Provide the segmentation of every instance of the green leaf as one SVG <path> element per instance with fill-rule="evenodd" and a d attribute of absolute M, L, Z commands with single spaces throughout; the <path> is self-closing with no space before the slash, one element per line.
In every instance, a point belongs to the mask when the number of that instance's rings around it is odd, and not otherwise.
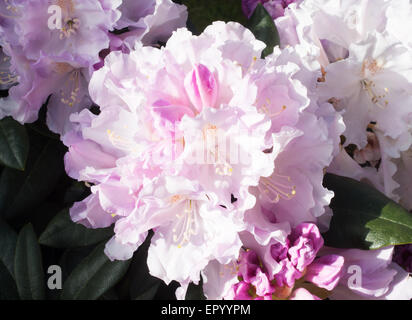
<path fill-rule="evenodd" d="M 133 299 L 138 300 L 153 300 L 153 299 L 157 293 L 161 283 L 160 279 L 159 281 L 153 281 L 151 285 L 149 286 L 144 287 L 141 291 L 141 293 L 137 295 L 133 295 Z"/>
<path fill-rule="evenodd" d="M 118 295 L 114 287 L 103 294 L 99 299 L 100 300 L 108 300 L 106 301 L 120 300 Z"/>
<path fill-rule="evenodd" d="M 57 134 L 51 131 L 50 130 L 47 125 L 47 110 L 49 102 L 50 99 L 52 95 L 49 95 L 47 99 L 40 109 L 38 113 L 38 118 L 35 122 L 31 123 L 27 123 L 26 125 L 29 129 L 34 131 L 39 134 L 45 137 L 59 141 L 61 137 Z"/>
<path fill-rule="evenodd" d="M 37 242 L 37 239 L 31 224 L 27 224 L 20 232 L 17 241 L 15 256 L 15 268 L 14 273 L 20 298 L 24 300 L 41 300 L 45 298 L 45 281 L 42 263 L 40 248 Z"/>
<path fill-rule="evenodd" d="M 5 221 L 0 220 L 0 262 L 2 262 L 7 269 L 10 274 L 14 277 L 14 262 L 15 252 L 17 240 L 17 235 L 15 231 L 4 222 Z"/>
<path fill-rule="evenodd" d="M 335 197 L 332 199 L 331 206 L 333 214 L 329 230 L 323 235 L 327 246 L 342 248 L 377 249 L 387 246 L 412 243 L 412 214 L 393 201 L 388 198 L 383 194 L 367 184 L 362 183 L 352 179 L 331 174 L 325 174 L 324 185 L 335 193 Z"/>
<path fill-rule="evenodd" d="M 76 267 L 96 248 L 92 246 L 85 246 L 87 247 L 82 247 L 67 249 L 63 254 L 59 260 L 58 264 L 62 269 L 62 278 L 64 283 L 65 281 Z"/>
<path fill-rule="evenodd" d="M 113 228 L 89 229 L 80 224 L 74 223 L 71 219 L 69 213 L 69 209 L 65 209 L 60 212 L 51 220 L 46 229 L 41 235 L 39 239 L 39 244 L 57 248 L 69 248 L 85 246 L 96 244 L 112 236 L 113 234 Z"/>
<path fill-rule="evenodd" d="M 25 127 L 16 121 L 9 117 L 0 120 L 0 162 L 6 166 L 12 168 L 24 171 L 29 150 L 29 141 L 27 133 Z"/>
<path fill-rule="evenodd" d="M 243 13 L 241 6 L 241 0 L 183 0 L 179 2 L 187 6 L 189 15 L 188 22 L 188 26 L 191 31 L 196 34 L 202 33 L 204 29 L 215 21 L 223 21 L 227 22 L 232 21 L 240 23 L 245 26 L 247 24 L 247 20 Z"/>
<path fill-rule="evenodd" d="M 253 33 L 257 39 L 262 41 L 266 44 L 266 48 L 262 51 L 262 58 L 264 58 L 273 52 L 274 47 L 280 44 L 279 34 L 274 21 L 263 5 L 259 3 L 256 8 L 249 20 L 248 27 Z"/>
<path fill-rule="evenodd" d="M 19 299 L 19 296 L 17 290 L 16 284 L 12 276 L 12 275 L 0 259 L 0 301 L 3 300 L 15 300 Z"/>
<path fill-rule="evenodd" d="M 66 206 L 70 206 L 75 202 L 80 201 L 86 198 L 90 193 L 90 188 L 87 187 L 84 182 L 72 181 L 71 185 L 66 189 L 64 196 L 64 203 Z"/>
<path fill-rule="evenodd" d="M 126 261 L 110 261 L 104 253 L 104 243 L 95 248 L 92 253 L 85 258 L 73 271 L 64 283 L 61 296 L 61 299 L 66 300 L 92 300 L 97 299 L 116 284 L 123 276 L 126 273 L 130 263 L 130 260 Z"/>
<path fill-rule="evenodd" d="M 148 236 L 145 241 L 134 254 L 131 265 L 130 270 L 131 277 L 130 278 L 130 295 L 131 299 L 140 300 L 149 300 L 153 299 L 157 292 L 162 282 L 159 278 L 154 277 L 149 274 L 149 270 L 147 264 L 147 259 L 148 251 L 151 241 L 151 236 Z"/>
<path fill-rule="evenodd" d="M 41 141 L 39 145 L 31 144 L 33 150 L 30 153 L 26 169 L 24 172 L 19 171 L 8 168 L 4 169 L 0 178 L 0 208 L 3 212 L 3 217 L 6 219 L 16 218 L 22 214 L 26 214 L 36 206 L 40 204 L 53 192 L 60 177 L 64 172 L 63 156 L 64 150 L 60 142 L 47 140 L 49 141 Z"/>
<path fill-rule="evenodd" d="M 185 300 L 204 300 L 206 299 L 203 292 L 203 283 L 202 279 L 198 285 L 197 285 L 193 283 L 190 283 L 187 290 L 185 298 Z"/>

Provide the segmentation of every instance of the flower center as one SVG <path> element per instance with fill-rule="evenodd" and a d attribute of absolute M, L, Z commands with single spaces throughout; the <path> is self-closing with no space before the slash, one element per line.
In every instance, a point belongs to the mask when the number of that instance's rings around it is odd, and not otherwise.
<path fill-rule="evenodd" d="M 364 78 L 368 78 L 375 75 L 376 73 L 382 69 L 383 65 L 383 61 L 379 59 L 370 59 L 368 58 L 363 61 L 361 71 Z"/>
<path fill-rule="evenodd" d="M 68 38 L 69 38 L 73 35 L 75 35 L 80 26 L 80 20 L 76 18 L 66 18 L 62 27 L 60 31 L 60 36 L 58 37 L 62 40 Z"/>
<path fill-rule="evenodd" d="M 271 101 L 270 99 L 266 99 L 265 103 L 263 103 L 263 105 L 258 108 L 258 112 L 264 114 L 270 118 L 274 118 L 278 116 L 284 111 L 287 109 L 286 105 L 283 105 L 280 111 L 276 112 L 270 112 L 269 107 L 271 105 Z"/>
<path fill-rule="evenodd" d="M 66 18 L 64 18 L 64 22 L 61 29 L 60 28 L 60 33 L 59 37 L 61 40 L 69 38 L 73 35 L 75 35 L 80 26 L 80 21 L 78 18 L 74 17 L 75 11 L 75 6 L 72 1 L 73 0 L 57 0 L 56 5 L 60 7 L 62 11 L 62 15 Z"/>

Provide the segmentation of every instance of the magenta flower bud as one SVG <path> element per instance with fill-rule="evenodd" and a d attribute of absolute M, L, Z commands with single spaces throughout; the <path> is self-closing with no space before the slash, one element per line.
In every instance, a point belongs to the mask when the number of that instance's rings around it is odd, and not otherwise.
<path fill-rule="evenodd" d="M 271 255 L 276 262 L 280 262 L 282 260 L 286 259 L 289 248 L 289 241 L 287 238 L 287 242 L 285 246 L 284 244 L 278 242 L 272 245 L 271 245 L 270 249 Z"/>
<path fill-rule="evenodd" d="M 273 291 L 274 293 L 274 289 L 271 284 L 269 279 L 265 273 L 259 268 L 256 273 L 255 279 L 252 283 L 252 284 L 256 289 L 256 295 L 263 297 L 263 296 L 270 295 Z"/>
<path fill-rule="evenodd" d="M 254 296 L 251 295 L 251 288 L 252 288 L 250 284 L 243 281 L 234 285 L 232 289 L 233 290 L 232 295 L 230 298 L 233 300 L 250 300 L 254 299 Z"/>
<path fill-rule="evenodd" d="M 239 264 L 239 276 L 241 276 L 243 280 L 247 282 L 248 283 L 252 283 L 255 279 L 258 269 L 260 269 L 259 264 L 259 259 L 257 255 L 254 251 L 250 250 L 248 251 L 243 251 L 240 253 Z"/>
<path fill-rule="evenodd" d="M 302 273 L 298 271 L 288 259 L 283 259 L 285 260 L 280 261 L 281 269 L 281 271 L 274 275 L 274 279 L 275 279 L 277 284 L 279 287 L 284 286 L 291 288 L 294 286 L 296 280 L 302 277 Z"/>
<path fill-rule="evenodd" d="M 290 238 L 292 246 L 289 251 L 290 260 L 297 270 L 302 272 L 305 268 L 313 262 L 319 249 L 323 246 L 324 241 L 316 225 L 312 223 L 302 223 L 294 229 Z"/>
<path fill-rule="evenodd" d="M 185 79 L 184 84 L 186 91 L 191 102 L 197 111 L 199 112 L 205 107 L 214 107 L 216 103 L 218 92 L 218 87 L 217 82 L 212 72 L 205 66 L 201 64 L 199 64 L 194 67 L 193 71 L 188 74 Z"/>

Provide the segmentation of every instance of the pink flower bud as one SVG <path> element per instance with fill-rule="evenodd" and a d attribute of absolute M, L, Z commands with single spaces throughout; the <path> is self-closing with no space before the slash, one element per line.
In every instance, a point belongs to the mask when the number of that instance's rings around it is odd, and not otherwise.
<path fill-rule="evenodd" d="M 302 223 L 293 230 L 291 237 L 291 246 L 289 250 L 290 260 L 297 270 L 302 272 L 306 267 L 312 263 L 315 258 L 317 253 L 322 246 L 324 242 L 319 230 L 315 224 L 311 223 Z"/>
<path fill-rule="evenodd" d="M 193 71 L 186 76 L 184 83 L 185 88 L 189 98 L 194 107 L 199 112 L 205 107 L 214 107 L 217 99 L 218 90 L 218 86 L 215 78 L 212 72 L 205 66 L 201 64 L 199 64 L 194 67 Z"/>

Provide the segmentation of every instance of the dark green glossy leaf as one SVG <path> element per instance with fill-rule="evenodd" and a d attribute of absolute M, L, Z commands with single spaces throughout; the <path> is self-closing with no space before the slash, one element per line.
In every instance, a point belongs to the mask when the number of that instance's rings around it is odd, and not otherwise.
<path fill-rule="evenodd" d="M 14 273 L 20 298 L 24 300 L 41 300 L 45 298 L 45 281 L 42 263 L 41 252 L 32 225 L 28 223 L 20 232 L 17 241 L 15 256 L 15 264 Z"/>
<path fill-rule="evenodd" d="M 74 223 L 71 219 L 69 213 L 69 209 L 65 209 L 60 212 L 51 220 L 46 229 L 41 235 L 39 239 L 39 243 L 48 246 L 58 248 L 69 248 L 92 245 L 100 242 L 103 240 L 107 239 L 113 235 L 113 228 L 89 229 L 80 224 Z"/>
<path fill-rule="evenodd" d="M 27 123 L 26 125 L 29 129 L 34 131 L 39 134 L 50 139 L 53 139 L 59 141 L 60 139 L 59 135 L 49 130 L 48 126 L 47 125 L 47 111 L 48 105 L 51 95 L 49 95 L 49 96 L 38 112 L 38 118 L 35 122 L 31 123 Z"/>
<path fill-rule="evenodd" d="M 324 234 L 325 244 L 332 247 L 345 248 L 376 249 L 387 246 L 412 243 L 412 214 L 369 185 L 352 179 L 331 174 L 326 174 L 324 181 L 324 185 L 335 193 L 331 206 L 333 211 L 333 215 L 329 231 Z"/>
<path fill-rule="evenodd" d="M 200 283 L 197 285 L 193 283 L 190 283 L 187 290 L 185 298 L 185 300 L 204 300 L 206 299 L 203 292 L 203 285 L 201 280 Z"/>
<path fill-rule="evenodd" d="M 279 35 L 274 21 L 263 5 L 259 3 L 256 8 L 249 20 L 248 27 L 252 31 L 256 38 L 262 41 L 266 44 L 266 47 L 262 53 L 262 58 L 263 58 L 272 53 L 275 46 L 279 45 L 280 41 Z"/>
<path fill-rule="evenodd" d="M 70 206 L 75 202 L 80 201 L 86 198 L 90 193 L 90 188 L 87 187 L 84 182 L 73 181 L 70 186 L 66 189 L 64 196 L 64 203 L 66 206 Z"/>
<path fill-rule="evenodd" d="M 17 240 L 17 235 L 15 231 L 3 221 L 0 219 L 0 262 L 2 262 L 12 276 L 14 276 L 14 263 L 15 251 Z"/>
<path fill-rule="evenodd" d="M 29 150 L 29 141 L 27 133 L 25 127 L 16 121 L 9 117 L 0 120 L 0 162 L 6 166 L 12 168 L 24 171 Z"/>
<path fill-rule="evenodd" d="M 63 283 L 69 276 L 76 267 L 96 248 L 92 246 L 73 248 L 65 250 L 58 263 L 62 269 L 62 273 Z"/>
<path fill-rule="evenodd" d="M 11 274 L 1 260 L 0 261 L 0 301 L 3 300 L 15 300 L 19 299 L 19 296 L 17 290 L 16 284 Z"/>
<path fill-rule="evenodd" d="M 52 193 L 60 177 L 64 172 L 63 158 L 64 150 L 60 142 L 54 141 L 45 141 L 41 140 L 38 145 L 31 144 L 33 147 L 30 153 L 26 169 L 24 172 L 19 171 L 8 168 L 4 169 L 0 178 L 0 208 L 3 212 L 3 216 L 6 219 L 16 218 L 22 214 L 26 213 L 34 207 L 42 203 L 49 194 Z"/>
<path fill-rule="evenodd" d="M 159 279 L 150 275 L 147 262 L 148 249 L 150 245 L 151 237 L 149 235 L 145 241 L 134 254 L 132 262 L 130 269 L 130 295 L 132 299 L 141 300 L 148 300 L 153 299 L 157 292 L 162 281 Z"/>
<path fill-rule="evenodd" d="M 183 0 L 179 2 L 189 7 L 188 8 L 189 17 L 188 26 L 196 35 L 202 33 L 204 29 L 215 21 L 223 21 L 227 22 L 231 21 L 238 22 L 246 26 L 247 20 L 243 13 L 241 6 L 241 0 Z"/>
<path fill-rule="evenodd" d="M 116 300 L 120 300 L 118 295 L 115 289 L 113 288 L 111 289 L 110 289 L 102 295 L 99 299 L 100 300 L 106 300 L 111 301 Z"/>
<path fill-rule="evenodd" d="M 104 243 L 95 248 L 92 253 L 85 258 L 73 271 L 64 283 L 62 292 L 61 299 L 66 300 L 92 300 L 97 299 L 115 285 L 124 275 L 126 273 L 130 263 L 130 260 L 126 261 L 110 261 L 104 253 Z"/>

